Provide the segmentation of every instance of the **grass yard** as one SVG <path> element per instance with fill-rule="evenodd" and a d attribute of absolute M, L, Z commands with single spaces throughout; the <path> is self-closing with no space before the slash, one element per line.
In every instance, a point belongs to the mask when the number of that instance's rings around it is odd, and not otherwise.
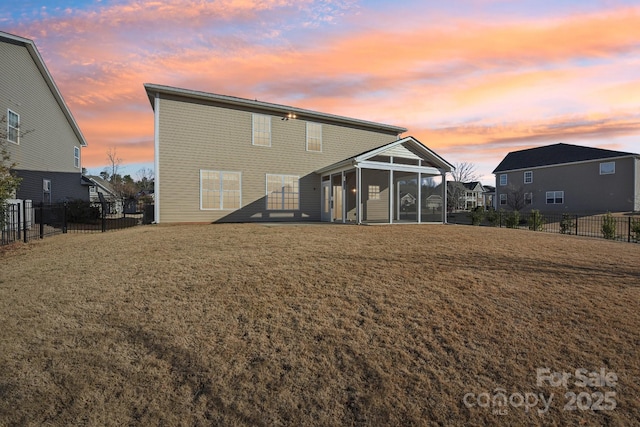
<path fill-rule="evenodd" d="M 374 226 L 292 225 L 143 226 L 111 233 L 63 235 L 0 250 L 0 425 L 257 425 L 639 425 L 640 413 L 640 245 L 519 230 L 443 225 Z"/>

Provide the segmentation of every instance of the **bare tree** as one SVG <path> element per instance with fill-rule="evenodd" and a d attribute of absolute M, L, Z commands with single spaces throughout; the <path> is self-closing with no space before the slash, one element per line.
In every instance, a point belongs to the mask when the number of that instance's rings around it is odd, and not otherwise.
<path fill-rule="evenodd" d="M 153 188 L 154 178 L 154 171 L 149 168 L 142 168 L 137 172 L 136 177 L 137 178 L 136 185 L 140 191 L 148 190 Z"/>
<path fill-rule="evenodd" d="M 479 176 L 476 171 L 476 165 L 472 163 L 466 162 L 454 163 L 455 169 L 451 173 L 452 178 L 454 182 L 460 182 L 464 183 L 468 182 L 479 181 Z"/>
<path fill-rule="evenodd" d="M 515 211 L 519 211 L 524 208 L 526 204 L 524 187 L 522 186 L 517 187 L 513 185 L 509 185 L 506 190 L 507 196 L 507 204 L 511 209 Z"/>
<path fill-rule="evenodd" d="M 119 168 L 122 162 L 122 159 L 118 157 L 116 147 L 112 146 L 107 150 L 107 161 L 108 159 L 110 170 L 111 168 L 110 175 L 111 179 L 118 174 Z"/>

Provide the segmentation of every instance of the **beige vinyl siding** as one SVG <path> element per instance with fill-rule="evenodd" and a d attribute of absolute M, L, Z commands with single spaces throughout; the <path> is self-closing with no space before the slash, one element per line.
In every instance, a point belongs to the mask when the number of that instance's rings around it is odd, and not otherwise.
<path fill-rule="evenodd" d="M 220 220 L 239 221 L 286 219 L 320 219 L 320 176 L 313 171 L 395 140 L 397 136 L 325 123 L 322 124 L 323 138 L 323 153 L 311 153 L 306 150 L 306 120 L 302 117 L 292 120 L 283 120 L 278 116 L 271 116 L 272 147 L 252 146 L 252 112 L 242 111 L 178 99 L 162 98 L 160 102 L 159 139 L 159 180 L 160 222 L 211 222 Z M 199 206 L 199 172 L 201 170 L 230 170 L 242 172 L 242 208 L 235 212 L 200 211 Z M 300 176 L 300 208 L 298 212 L 266 212 L 265 187 L 267 174 Z"/>
<path fill-rule="evenodd" d="M 9 143 L 8 147 L 13 161 L 18 162 L 18 169 L 60 172 L 79 172 L 78 168 L 74 167 L 74 146 L 80 148 L 81 144 L 32 57 L 24 46 L 0 42 L 0 77 L 0 114 L 6 117 L 8 108 L 20 115 L 21 131 L 30 131 L 25 135 L 21 136 L 19 145 Z"/>

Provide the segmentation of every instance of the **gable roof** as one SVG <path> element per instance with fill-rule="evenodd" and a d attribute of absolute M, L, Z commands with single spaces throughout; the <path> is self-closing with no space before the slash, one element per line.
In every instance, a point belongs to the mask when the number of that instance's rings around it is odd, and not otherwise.
<path fill-rule="evenodd" d="M 376 156 L 390 154 L 396 157 L 419 159 L 425 159 L 434 164 L 436 168 L 449 172 L 456 168 L 452 165 L 412 136 L 406 137 L 381 146 L 375 149 L 364 152 L 334 164 L 327 166 L 316 171 L 319 174 L 364 162 Z M 412 169 L 419 168 L 416 166 L 394 164 L 390 164 L 399 167 L 404 167 L 408 169 Z"/>
<path fill-rule="evenodd" d="M 62 111 L 72 129 L 82 146 L 87 146 L 87 143 L 72 114 L 65 102 L 45 64 L 44 61 L 32 40 L 4 32 L 0 31 L 0 42 L 4 42 L 25 47 L 33 60 Z"/>
<path fill-rule="evenodd" d="M 555 165 L 611 158 L 631 156 L 636 156 L 639 154 L 581 146 L 561 143 L 551 145 L 507 153 L 507 155 L 493 172 L 494 174 L 500 172 L 545 166 Z"/>
<path fill-rule="evenodd" d="M 482 184 L 478 181 L 470 181 L 472 182 L 467 182 L 463 183 L 463 185 L 466 189 L 471 191 L 475 191 L 479 185 L 480 189 L 477 191 L 484 191 Z"/>
<path fill-rule="evenodd" d="M 152 106 L 154 108 L 154 98 L 156 94 L 163 94 L 183 97 L 202 101 L 206 101 L 222 105 L 228 108 L 244 109 L 245 110 L 280 116 L 286 119 L 289 115 L 293 115 L 297 118 L 305 120 L 314 120 L 380 131 L 395 135 L 398 135 L 407 131 L 406 128 L 363 120 L 303 109 L 295 107 L 236 97 L 192 90 L 154 84 L 149 83 L 145 83 L 144 86 Z"/>
<path fill-rule="evenodd" d="M 99 187 L 103 190 L 112 195 L 116 195 L 116 193 L 112 185 L 101 177 L 99 176 L 90 175 L 86 176 L 83 176 L 83 178 L 87 178 L 90 182 Z"/>

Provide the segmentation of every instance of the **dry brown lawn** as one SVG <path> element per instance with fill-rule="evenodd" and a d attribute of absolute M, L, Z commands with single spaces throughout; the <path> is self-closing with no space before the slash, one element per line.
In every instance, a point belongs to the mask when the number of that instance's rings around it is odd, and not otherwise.
<path fill-rule="evenodd" d="M 0 425 L 450 425 L 637 425 L 640 421 L 640 245 L 519 230 L 459 226 L 205 225 L 160 227 L 148 226 L 101 234 L 60 235 L 26 245 L 18 244 L 0 252 Z M 611 382 L 581 388 L 575 370 L 604 371 Z M 572 373 L 565 385 L 537 384 L 537 369 Z M 492 399 L 501 392 L 512 400 L 503 405 Z M 544 410 L 540 395 L 552 403 Z"/>

